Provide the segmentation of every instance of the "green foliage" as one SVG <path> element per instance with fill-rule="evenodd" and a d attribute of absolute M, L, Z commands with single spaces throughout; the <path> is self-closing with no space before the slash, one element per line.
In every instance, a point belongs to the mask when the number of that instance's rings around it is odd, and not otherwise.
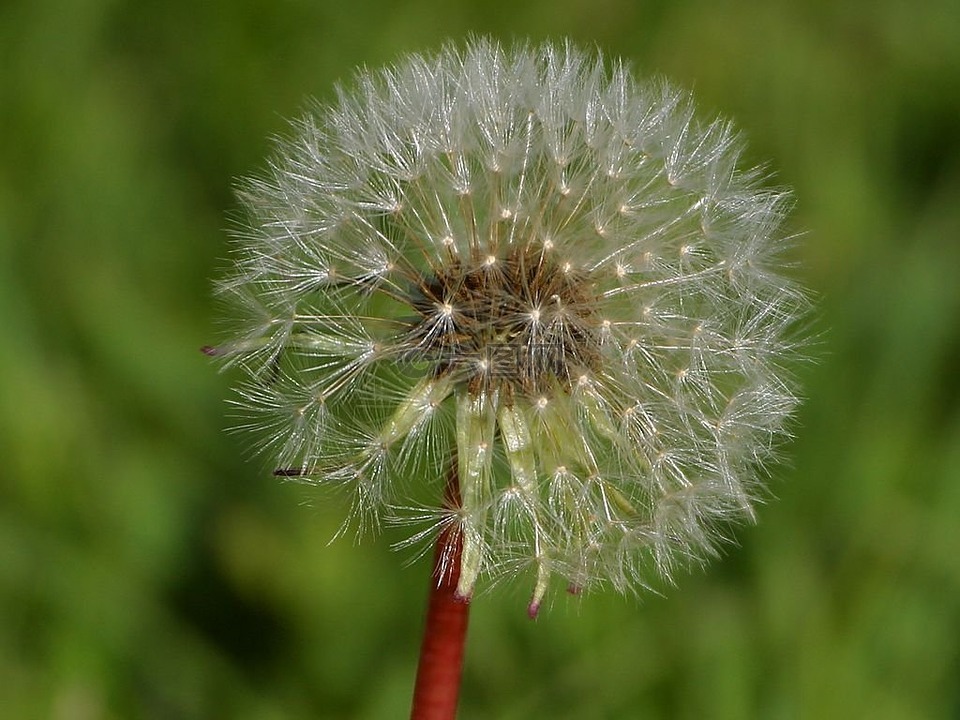
<path fill-rule="evenodd" d="M 261 460 L 247 461 L 245 439 L 222 432 L 229 377 L 219 376 L 198 350 L 217 337 L 209 282 L 227 255 L 224 214 L 236 213 L 232 179 L 260 170 L 270 134 L 359 63 L 377 67 L 402 51 L 431 49 L 470 32 L 538 39 L 565 34 L 695 89 L 701 108 L 732 116 L 748 135 L 751 161 L 773 159 L 774 178 L 795 189 L 798 273 L 821 294 L 819 362 L 800 369 L 807 399 L 799 414 L 789 469 L 778 468 L 771 501 L 724 559 L 639 603 L 612 594 L 558 599 L 533 623 L 525 618 L 526 589 L 480 593 L 475 602 L 462 705 L 463 718 L 948 718 L 960 713 L 960 384 L 957 373 L 960 334 L 960 9 L 945 0 L 925 4 L 662 2 L 407 3 L 119 3 L 16 0 L 0 7 L 0 658 L 4 718 L 396 718 L 407 714 L 429 568 L 388 549 L 404 534 L 387 527 L 381 537 L 327 545 L 345 512 L 341 500 L 275 481 Z"/>

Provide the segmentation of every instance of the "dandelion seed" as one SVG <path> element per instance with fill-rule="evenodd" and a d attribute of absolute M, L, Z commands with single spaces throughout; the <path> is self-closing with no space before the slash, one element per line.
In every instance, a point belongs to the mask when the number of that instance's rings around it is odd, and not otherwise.
<path fill-rule="evenodd" d="M 784 365 L 797 348 L 792 330 L 805 310 L 804 294 L 778 271 L 786 193 L 759 187 L 756 172 L 736 170 L 740 144 L 725 121 L 697 121 L 688 97 L 664 82 L 634 80 L 625 68 L 564 45 L 502 47 L 480 40 L 429 57 L 413 56 L 386 71 L 359 73 L 355 88 L 297 124 L 294 138 L 279 145 L 270 176 L 248 183 L 241 195 L 251 222 L 237 237 L 236 271 L 221 288 L 243 317 L 232 340 L 204 352 L 243 368 L 249 375 L 241 400 L 284 467 L 276 472 L 346 486 L 363 516 L 404 520 L 406 509 L 434 497 L 435 511 L 410 511 L 411 520 L 433 517 L 435 534 L 451 531 L 463 546 L 457 594 L 468 599 L 481 579 L 524 574 L 531 586 L 530 614 L 536 614 L 552 581 L 578 592 L 603 584 L 622 591 L 644 587 L 689 559 L 709 557 L 727 521 L 747 517 L 796 399 Z M 456 506 L 443 505 L 443 486 L 453 461 L 459 484 Z"/>

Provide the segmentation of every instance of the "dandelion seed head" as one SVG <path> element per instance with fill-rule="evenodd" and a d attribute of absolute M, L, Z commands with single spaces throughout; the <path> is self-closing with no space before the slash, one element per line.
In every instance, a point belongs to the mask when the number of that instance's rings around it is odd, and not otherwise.
<path fill-rule="evenodd" d="M 740 141 L 728 122 L 697 120 L 688 96 L 662 81 L 636 80 L 626 67 L 563 45 L 501 47 L 479 39 L 429 56 L 410 56 L 385 71 L 363 71 L 333 102 L 297 122 L 292 138 L 281 142 L 266 177 L 248 182 L 241 193 L 250 224 L 238 233 L 234 273 L 220 285 L 236 326 L 233 336 L 209 353 L 248 375 L 236 402 L 283 474 L 352 491 L 358 513 L 393 520 L 431 496 L 436 508 L 408 513 L 457 530 L 463 547 L 459 594 L 468 598 L 479 578 L 525 575 L 532 581 L 531 613 L 537 612 L 552 577 L 578 591 L 602 584 L 623 591 L 642 588 L 681 565 L 713 555 L 729 520 L 748 517 L 797 399 L 786 366 L 798 347 L 794 329 L 806 310 L 805 294 L 780 272 L 787 195 L 758 185 L 756 172 L 739 170 Z M 442 486 L 454 462 L 462 498 L 457 508 L 442 508 Z"/>

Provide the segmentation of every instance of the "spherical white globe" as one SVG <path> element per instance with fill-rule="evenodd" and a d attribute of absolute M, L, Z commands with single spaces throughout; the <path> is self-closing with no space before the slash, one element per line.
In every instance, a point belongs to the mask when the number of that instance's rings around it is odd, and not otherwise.
<path fill-rule="evenodd" d="M 785 365 L 797 349 L 794 327 L 806 307 L 803 293 L 780 273 L 786 193 L 760 187 L 758 173 L 738 169 L 739 142 L 728 123 L 697 121 L 688 97 L 662 81 L 638 82 L 625 67 L 561 44 L 504 48 L 480 39 L 432 56 L 411 56 L 380 72 L 360 72 L 353 87 L 297 124 L 295 137 L 280 144 L 267 178 L 248 182 L 242 193 L 251 224 L 237 236 L 236 273 L 221 285 L 238 330 L 216 352 L 250 373 L 239 397 L 283 473 L 349 489 L 360 515 L 429 519 L 418 540 L 451 526 L 463 542 L 459 594 L 468 598 L 478 577 L 530 572 L 535 613 L 553 575 L 578 589 L 603 582 L 621 590 L 645 585 L 652 569 L 667 577 L 677 560 L 709 555 L 727 519 L 750 516 L 764 464 L 770 459 L 796 400 Z M 450 471 L 458 477 L 460 501 L 444 506 L 442 488 Z M 412 507 L 433 496 L 435 508 Z"/>

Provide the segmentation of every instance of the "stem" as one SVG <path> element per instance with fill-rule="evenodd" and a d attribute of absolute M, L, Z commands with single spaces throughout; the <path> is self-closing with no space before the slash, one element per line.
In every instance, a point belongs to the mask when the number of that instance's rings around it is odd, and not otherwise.
<path fill-rule="evenodd" d="M 456 717 L 469 612 L 469 600 L 459 599 L 456 592 L 460 572 L 461 538 L 456 523 L 451 523 L 442 530 L 436 542 L 431 589 L 412 705 L 411 720 L 451 720 Z M 446 497 L 451 508 L 459 507 L 459 483 L 456 470 L 452 469 L 448 478 Z"/>

